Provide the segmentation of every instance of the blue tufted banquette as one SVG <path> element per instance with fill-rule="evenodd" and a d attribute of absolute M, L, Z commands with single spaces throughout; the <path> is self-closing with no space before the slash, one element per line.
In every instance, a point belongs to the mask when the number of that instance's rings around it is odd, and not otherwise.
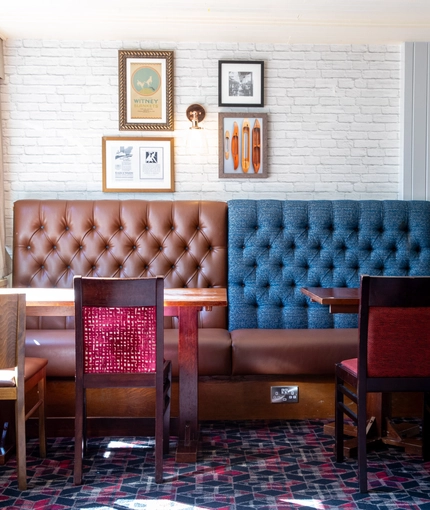
<path fill-rule="evenodd" d="M 233 200 L 228 202 L 228 268 L 229 330 L 252 328 L 267 329 L 294 328 L 352 328 L 357 326 L 357 316 L 353 314 L 330 314 L 327 308 L 311 302 L 299 291 L 303 286 L 344 287 L 358 287 L 360 274 L 383 275 L 430 275 L 430 203 L 422 201 L 321 201 Z"/>

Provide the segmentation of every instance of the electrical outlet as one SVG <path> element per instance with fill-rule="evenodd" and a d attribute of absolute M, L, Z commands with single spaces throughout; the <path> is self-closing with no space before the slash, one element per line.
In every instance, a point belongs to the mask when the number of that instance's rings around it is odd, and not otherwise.
<path fill-rule="evenodd" d="M 299 400 L 299 386 L 271 386 L 271 403 L 297 403 Z"/>

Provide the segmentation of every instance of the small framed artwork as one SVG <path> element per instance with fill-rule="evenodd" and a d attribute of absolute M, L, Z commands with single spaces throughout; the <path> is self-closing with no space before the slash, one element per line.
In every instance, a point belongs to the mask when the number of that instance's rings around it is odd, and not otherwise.
<path fill-rule="evenodd" d="M 264 107 L 264 61 L 219 61 L 219 72 L 218 76 L 219 86 L 219 106 L 233 107 L 237 106 L 244 107 Z"/>
<path fill-rule="evenodd" d="M 161 51 L 119 50 L 119 130 L 173 130 L 173 51 Z"/>
<path fill-rule="evenodd" d="M 254 114 L 250 113 L 219 113 L 219 178 L 268 178 L 267 159 L 267 113 Z"/>
<path fill-rule="evenodd" d="M 170 192 L 174 190 L 173 143 L 173 138 L 149 137 L 145 138 L 103 137 L 102 146 L 103 192 Z"/>

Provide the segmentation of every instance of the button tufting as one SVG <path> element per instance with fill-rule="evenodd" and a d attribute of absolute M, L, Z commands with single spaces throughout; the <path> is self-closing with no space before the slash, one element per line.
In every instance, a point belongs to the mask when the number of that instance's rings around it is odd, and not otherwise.
<path fill-rule="evenodd" d="M 96 229 L 96 226 L 94 225 L 93 224 L 92 229 Z"/>
<path fill-rule="evenodd" d="M 68 231 L 69 229 L 68 225 L 67 227 L 66 225 L 65 230 Z"/>
<path fill-rule="evenodd" d="M 119 265 L 119 269 L 123 269 L 123 265 Z"/>
<path fill-rule="evenodd" d="M 92 269 L 95 270 L 96 268 L 95 264 L 94 266 L 93 264 Z"/>
<path fill-rule="evenodd" d="M 109 245 L 106 245 L 105 248 L 107 251 L 109 249 Z"/>
<path fill-rule="evenodd" d="M 42 229 L 43 231 L 44 227 L 43 224 L 42 226 L 41 224 L 40 229 Z"/>
<path fill-rule="evenodd" d="M 121 226 L 123 225 L 119 226 L 119 230 L 123 230 L 123 226 Z"/>
<path fill-rule="evenodd" d="M 27 245 L 27 249 L 30 250 L 31 248 L 30 244 L 28 247 Z"/>
<path fill-rule="evenodd" d="M 55 244 L 52 248 L 54 250 L 58 249 L 57 248 Z"/>

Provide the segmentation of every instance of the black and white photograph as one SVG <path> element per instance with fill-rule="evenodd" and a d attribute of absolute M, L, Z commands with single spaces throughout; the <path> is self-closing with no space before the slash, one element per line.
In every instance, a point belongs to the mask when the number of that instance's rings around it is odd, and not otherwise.
<path fill-rule="evenodd" d="M 103 192 L 157 192 L 174 191 L 173 146 L 173 138 L 149 137 L 145 138 L 103 137 L 102 146 Z"/>
<path fill-rule="evenodd" d="M 249 62 L 243 61 L 219 61 L 219 74 L 218 78 L 219 86 L 219 106 L 261 107 L 264 106 L 264 61 L 253 61 Z"/>

